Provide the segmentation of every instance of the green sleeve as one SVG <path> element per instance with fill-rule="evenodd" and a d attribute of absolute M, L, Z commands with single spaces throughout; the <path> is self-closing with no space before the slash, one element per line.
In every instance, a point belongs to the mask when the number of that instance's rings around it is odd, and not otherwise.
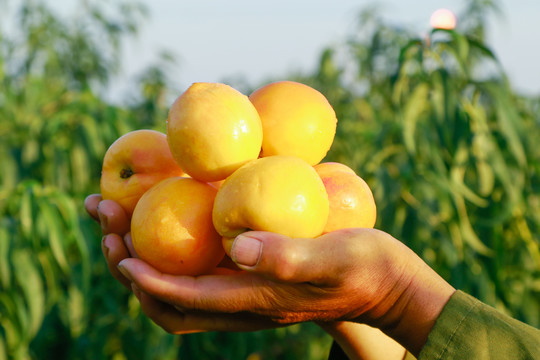
<path fill-rule="evenodd" d="M 540 330 L 512 318 L 498 311 L 461 291 L 456 291 L 444 308 L 429 335 L 427 341 L 420 354 L 418 360 L 465 359 L 485 360 L 512 359 L 516 360 L 529 359 L 540 359 Z"/>

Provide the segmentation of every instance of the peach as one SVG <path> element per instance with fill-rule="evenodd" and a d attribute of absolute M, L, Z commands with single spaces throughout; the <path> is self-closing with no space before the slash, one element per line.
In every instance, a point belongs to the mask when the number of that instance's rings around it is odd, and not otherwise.
<path fill-rule="evenodd" d="M 314 166 L 314 168 L 320 176 L 324 184 L 329 200 L 330 212 L 323 233 L 327 233 L 338 229 L 358 227 L 373 228 L 376 221 L 376 206 L 372 192 L 368 184 L 351 169 L 345 165 L 340 163 L 322 163 Z"/>
<path fill-rule="evenodd" d="M 320 163 L 314 166 L 314 168 L 321 178 L 334 173 L 338 171 L 347 172 L 356 175 L 355 171 L 348 166 L 344 164 L 337 162 L 323 162 L 325 163 Z"/>
<path fill-rule="evenodd" d="M 134 249 L 140 258 L 164 273 L 178 275 L 189 275 L 193 276 L 210 273 L 214 270 L 224 257 L 224 250 L 221 244 L 221 237 L 214 228 L 212 222 L 212 212 L 214 201 L 217 191 L 213 186 L 191 178 L 175 177 L 164 180 L 153 187 L 144 194 L 139 201 L 133 214 L 131 225 L 131 234 Z"/>
<path fill-rule="evenodd" d="M 313 238 L 321 234 L 327 221 L 329 209 L 328 197 L 322 181 L 311 165 L 299 158 L 290 156 L 276 155 L 257 159 L 248 163 L 236 171 L 221 185 L 216 196 L 213 211 L 213 222 L 216 229 L 224 238 L 232 238 L 245 231 L 250 230 L 270 231 L 293 237 Z"/>
<path fill-rule="evenodd" d="M 245 163 L 258 157 L 261 149 L 262 141 L 262 127 L 259 116 L 255 108 L 246 96 L 228 85 L 217 83 L 194 83 L 180 96 L 176 100 L 170 108 L 167 126 L 167 137 L 172 154 L 182 169 L 193 178 L 207 182 L 219 181 L 224 179 Z"/>
<path fill-rule="evenodd" d="M 263 128 L 263 139 L 261 156 L 286 155 L 300 157 L 311 165 L 317 164 L 325 157 L 333 142 L 336 130 L 337 120 L 334 110 L 324 95 L 312 87 L 294 81 L 279 81 L 264 86 L 253 92 L 249 97 L 259 114 Z"/>
<path fill-rule="evenodd" d="M 130 217 L 136 204 L 145 191 L 161 180 L 174 176 L 180 176 L 184 173 L 173 158 L 168 146 L 166 135 L 157 131 L 144 129 L 130 132 L 117 139 L 107 150 L 103 161 L 100 185 L 103 199 L 110 199 L 119 203 Z"/>

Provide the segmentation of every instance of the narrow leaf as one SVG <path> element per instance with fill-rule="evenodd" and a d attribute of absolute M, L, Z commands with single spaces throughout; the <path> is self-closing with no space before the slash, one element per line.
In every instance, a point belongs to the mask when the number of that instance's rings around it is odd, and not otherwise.
<path fill-rule="evenodd" d="M 10 287 L 11 272 L 10 267 L 11 263 L 9 259 L 10 245 L 10 239 L 8 231 L 3 226 L 0 229 L 0 289 L 6 289 Z"/>
<path fill-rule="evenodd" d="M 44 300 L 43 284 L 38 270 L 36 267 L 36 263 L 32 260 L 32 256 L 29 250 L 17 250 L 14 254 L 13 259 L 15 270 L 15 276 L 19 285 L 22 290 L 26 304 L 27 304 L 29 317 L 29 325 L 27 335 L 29 339 L 32 339 L 39 329 L 43 320 L 45 311 L 44 306 L 45 301 Z"/>
<path fill-rule="evenodd" d="M 53 255 L 57 263 L 65 274 L 69 273 L 69 268 L 65 252 L 64 253 L 61 219 L 59 219 L 59 215 L 49 203 L 47 199 L 43 199 L 39 205 L 40 212 L 39 216 L 43 217 L 44 223 L 46 224 L 48 231 L 48 242 Z"/>
<path fill-rule="evenodd" d="M 85 323 L 84 319 L 85 311 L 85 304 L 84 297 L 80 289 L 73 283 L 68 290 L 68 309 L 70 328 L 71 333 L 73 338 L 77 338 L 82 334 L 85 329 Z"/>
<path fill-rule="evenodd" d="M 24 237 L 28 239 L 32 237 L 33 219 L 32 209 L 32 205 L 33 197 L 31 192 L 28 188 L 23 192 L 20 204 L 20 210 L 19 215 L 20 217 L 21 231 Z"/>
<path fill-rule="evenodd" d="M 459 221 L 459 225 L 460 231 L 463 236 L 464 243 L 466 243 L 477 252 L 482 255 L 491 256 L 494 252 L 488 247 L 479 239 L 470 222 L 469 217 L 467 213 L 465 202 L 462 196 L 456 193 L 453 193 L 454 202 L 456 206 L 458 213 Z"/>
<path fill-rule="evenodd" d="M 419 119 L 428 108 L 428 98 L 429 88 L 426 83 L 422 83 L 416 87 L 405 105 L 403 112 L 403 131 L 404 143 L 407 149 L 411 154 L 416 152 L 415 134 L 416 130 L 416 125 Z"/>

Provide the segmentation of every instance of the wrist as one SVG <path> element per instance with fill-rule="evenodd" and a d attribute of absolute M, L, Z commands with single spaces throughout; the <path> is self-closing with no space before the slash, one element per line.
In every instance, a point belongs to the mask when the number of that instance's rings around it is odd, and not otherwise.
<path fill-rule="evenodd" d="M 448 301 L 456 290 L 419 258 L 415 266 L 410 268 L 409 276 L 402 277 L 402 283 L 395 287 L 402 289 L 390 308 L 377 321 L 377 326 L 385 333 L 397 341 L 417 357 L 425 343 L 438 317 Z"/>

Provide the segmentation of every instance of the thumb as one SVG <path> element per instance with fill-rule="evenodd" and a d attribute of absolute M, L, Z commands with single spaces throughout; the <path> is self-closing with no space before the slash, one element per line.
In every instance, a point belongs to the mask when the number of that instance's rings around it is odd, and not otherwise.
<path fill-rule="evenodd" d="M 233 239 L 224 239 L 223 244 L 228 254 L 238 267 L 249 272 L 254 272 L 274 280 L 297 283 L 302 282 L 326 283 L 332 280 L 332 275 L 335 275 L 336 268 L 342 265 L 327 255 L 331 244 L 322 237 L 311 239 L 297 238 L 295 239 L 275 233 L 258 231 L 249 231 L 242 234 Z"/>

